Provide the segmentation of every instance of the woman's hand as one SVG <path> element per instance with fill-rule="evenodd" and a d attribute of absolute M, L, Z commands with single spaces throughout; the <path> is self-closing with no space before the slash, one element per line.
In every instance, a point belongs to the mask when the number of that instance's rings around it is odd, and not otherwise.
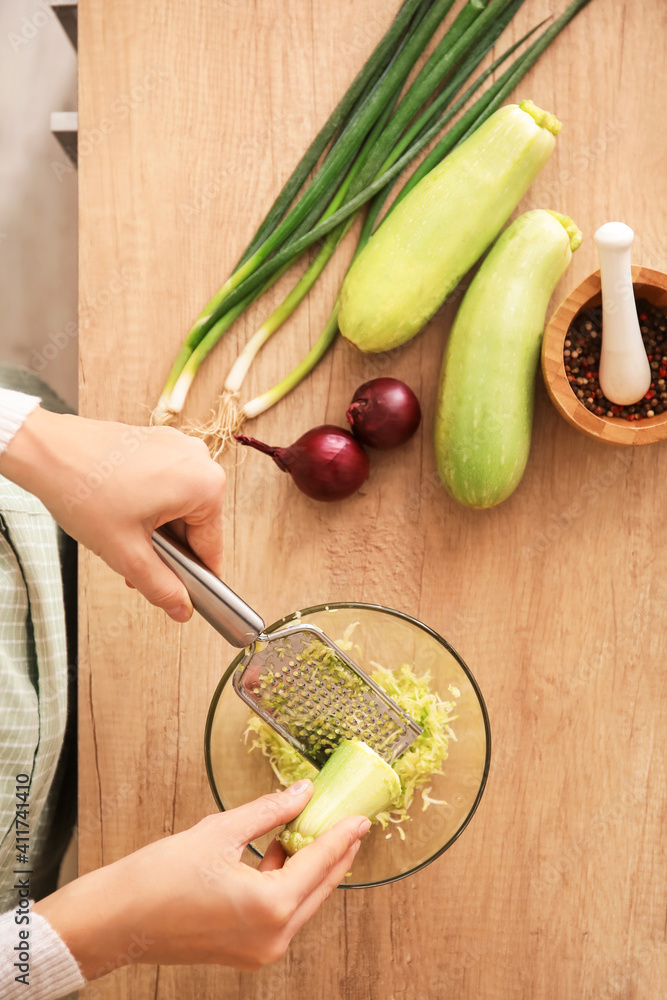
<path fill-rule="evenodd" d="M 349 871 L 359 846 L 359 839 L 371 826 L 363 816 L 350 817 L 287 860 L 278 841 L 273 841 L 257 871 L 240 862 L 242 851 L 249 841 L 289 821 L 300 813 L 312 794 L 313 784 L 305 778 L 283 792 L 273 793 L 228 812 L 207 817 L 188 831 L 160 840 L 115 863 L 74 881 L 35 905 L 68 945 L 87 979 L 96 978 L 129 961 L 157 964 L 215 963 L 251 971 L 282 956 L 295 933 L 313 915 Z"/>
<path fill-rule="evenodd" d="M 203 442 L 169 427 L 147 428 L 53 413 L 37 408 L 28 416 L 0 459 L 0 472 L 39 498 L 66 532 L 100 556 L 153 604 L 162 608 L 177 622 L 189 620 L 193 610 L 186 588 L 154 552 L 151 541 L 152 530 L 168 522 L 176 522 L 175 529 L 215 574 L 222 575 L 222 526 L 225 477 L 223 470 L 211 459 Z"/>

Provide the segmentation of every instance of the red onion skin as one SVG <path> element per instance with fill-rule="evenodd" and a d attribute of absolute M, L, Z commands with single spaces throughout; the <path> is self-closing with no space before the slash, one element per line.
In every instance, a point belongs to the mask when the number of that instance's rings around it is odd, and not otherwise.
<path fill-rule="evenodd" d="M 281 471 L 288 472 L 299 489 L 312 499 L 323 502 L 331 502 L 344 499 L 358 491 L 368 477 L 370 470 L 368 457 L 359 443 L 350 432 L 334 425 L 323 425 L 307 431 L 292 445 L 286 448 L 274 448 L 245 435 L 236 435 L 237 441 L 271 456 Z"/>
<path fill-rule="evenodd" d="M 418 399 L 411 388 L 399 380 L 388 377 L 381 377 L 365 383 L 358 388 L 347 411 L 346 416 L 356 438 L 366 446 L 380 450 L 389 450 L 403 444 L 413 436 L 417 429 L 421 420 L 421 409 Z"/>

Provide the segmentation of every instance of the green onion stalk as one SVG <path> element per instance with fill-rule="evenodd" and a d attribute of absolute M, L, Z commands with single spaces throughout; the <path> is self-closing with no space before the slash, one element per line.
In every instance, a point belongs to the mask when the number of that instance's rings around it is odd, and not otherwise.
<path fill-rule="evenodd" d="M 202 311 L 177 357 L 154 414 L 154 422 L 171 422 L 180 411 L 199 366 L 231 324 L 230 311 L 237 317 L 240 303 L 245 307 L 268 287 L 267 283 L 284 264 L 294 260 L 307 248 L 325 236 L 359 209 L 379 187 L 362 189 L 351 209 L 322 217 L 315 228 L 307 230 L 340 183 L 341 170 L 345 171 L 389 101 L 393 101 L 398 80 L 401 86 L 440 24 L 453 5 L 454 0 L 435 0 L 431 3 L 412 4 L 409 11 L 412 21 L 393 58 L 365 98 L 358 103 L 304 195 L 250 255 L 247 250 L 232 275 Z M 374 177 L 377 161 L 382 161 L 407 122 L 432 95 L 434 90 L 469 47 L 479 39 L 508 8 L 516 9 L 524 0 L 494 0 L 491 10 L 485 10 L 487 0 L 470 0 L 420 73 L 390 124 L 387 136 L 383 131 L 372 149 L 364 177 Z M 409 5 L 407 0 L 399 14 Z"/>
<path fill-rule="evenodd" d="M 317 365 L 337 336 L 337 301 L 320 337 L 299 365 L 270 390 L 239 408 L 238 398 L 243 379 L 258 351 L 299 305 L 327 264 L 360 210 L 370 199 L 370 206 L 355 254 L 359 253 L 371 235 L 383 205 L 396 177 L 459 111 L 482 82 L 541 25 L 532 30 L 483 72 L 446 113 L 441 115 L 514 14 L 523 0 L 496 0 L 487 11 L 485 0 L 469 0 L 385 126 L 388 103 L 376 118 L 364 148 L 314 227 L 305 233 L 303 221 L 292 228 L 286 242 L 255 260 L 254 270 L 246 268 L 221 299 L 219 292 L 196 338 L 191 336 L 186 361 L 181 367 L 181 396 L 172 392 L 178 385 L 178 376 L 172 384 L 168 401 L 171 412 L 178 412 L 200 363 L 241 312 L 288 268 L 297 255 L 318 240 L 324 240 L 317 257 L 284 301 L 254 334 L 229 374 L 218 412 L 202 430 L 215 455 L 244 422 L 267 409 L 297 386 Z M 496 110 L 546 47 L 589 0 L 574 0 L 560 18 L 540 36 L 447 132 L 399 194 L 395 203 L 450 151 Z M 414 117 L 445 79 L 445 86 L 419 117 Z M 242 261 L 252 260 L 247 251 Z"/>
<path fill-rule="evenodd" d="M 391 175 L 383 173 L 406 149 L 410 152 L 401 162 L 399 170 L 425 145 L 411 145 L 456 93 L 488 52 L 524 0 L 496 0 L 491 11 L 484 11 L 489 0 L 468 0 L 412 84 L 386 128 L 387 111 L 376 123 L 358 159 L 318 224 L 323 226 L 341 204 L 356 196 L 356 204 L 336 229 L 329 228 L 324 242 L 315 260 L 285 300 L 252 336 L 230 372 L 212 417 L 204 426 L 192 425 L 187 429 L 204 437 L 214 455 L 220 452 L 236 430 L 239 417 L 238 397 L 241 384 L 257 352 L 294 311 L 317 279 L 349 229 L 362 204 L 377 188 L 368 191 L 367 186 L 381 171 L 383 184 Z M 231 304 L 229 300 L 216 312 L 220 317 L 192 352 L 172 393 L 172 399 L 181 405 L 180 386 L 188 389 L 201 363 L 230 325 L 227 310 Z M 408 125 L 445 78 L 449 78 L 445 88 L 406 132 Z M 295 251 L 285 247 L 281 252 L 285 261 L 316 238 L 306 233 Z M 394 92 L 400 92 L 411 67 L 405 67 L 402 76 L 395 78 Z M 275 266 L 275 259 L 265 264 L 263 273 Z M 430 136 L 435 135 L 442 125 L 442 119 Z"/>
<path fill-rule="evenodd" d="M 263 346 L 292 314 L 311 289 L 355 221 L 354 214 L 326 236 L 318 253 L 309 267 L 283 301 L 252 335 L 230 370 L 217 403 L 217 409 L 205 424 L 190 424 L 187 431 L 203 437 L 215 458 L 223 451 L 246 418 L 240 414 L 238 402 L 243 382 L 252 363 Z M 384 112 L 376 122 L 358 158 L 321 219 L 326 219 L 344 203 L 346 197 L 358 193 L 369 180 L 369 160 L 395 107 L 395 103 L 388 103 Z M 485 7 L 489 0 L 468 0 L 413 86 L 419 86 L 420 77 L 453 45 Z M 393 162 L 423 128 L 424 123 L 432 119 L 442 104 L 442 94 L 419 119 L 420 127 L 414 126 L 398 145 L 388 162 Z M 483 52 L 478 45 L 475 54 L 478 63 L 489 50 L 510 18 L 509 17 L 484 42 Z M 228 327 L 228 313 L 220 319 L 209 336 L 209 341 L 220 338 Z M 447 89 L 447 95 L 458 89 L 459 81 L 468 77 L 473 66 L 465 63 L 463 75 L 460 71 Z M 409 74 L 407 66 L 401 76 L 396 78 L 393 99 L 397 99 Z M 512 0 L 511 17 L 523 0 Z M 199 359 L 194 352 L 192 364 L 201 363 Z M 414 99 L 407 113 L 410 114 L 415 103 Z"/>
<path fill-rule="evenodd" d="M 574 0 L 564 12 L 506 71 L 468 110 L 445 135 L 414 172 L 398 194 L 389 211 L 432 169 L 454 148 L 470 135 L 507 100 L 509 95 L 547 47 L 590 0 Z M 333 344 L 338 334 L 338 296 L 331 314 L 321 334 L 304 359 L 286 376 L 269 390 L 244 404 L 237 416 L 239 429 L 249 420 L 268 410 L 294 389 L 311 373 Z M 375 230 L 374 226 L 390 190 L 390 185 L 384 185 L 371 201 L 356 251 L 356 257 Z M 478 87 L 516 47 L 542 25 L 540 24 L 505 53 L 477 79 L 445 117 L 449 121 Z M 426 141 L 433 139 L 432 131 L 428 131 Z M 438 129 L 445 124 L 441 119 Z"/>
<path fill-rule="evenodd" d="M 291 373 L 271 389 L 240 407 L 238 401 L 241 383 L 255 355 L 269 337 L 263 335 L 270 329 L 273 333 L 292 311 L 289 296 L 250 340 L 232 368 L 218 402 L 218 409 L 209 422 L 200 429 L 214 457 L 219 455 L 247 421 L 268 409 L 299 384 L 321 360 L 338 334 L 338 305 L 337 300 L 321 335 L 307 355 Z M 380 168 L 380 176 L 395 163 L 410 144 L 421 137 L 421 141 L 414 147 L 413 156 L 457 114 L 483 82 L 519 47 L 546 22 L 541 22 L 510 47 L 478 77 L 444 115 L 427 131 L 433 117 L 450 103 L 452 98 L 493 45 L 516 9 L 509 8 L 504 21 L 473 50 L 437 98 L 404 135 Z M 491 113 L 486 109 L 506 81 L 505 76 L 474 106 L 456 129 L 447 133 L 439 149 L 438 161 L 459 143 L 472 121 L 478 126 Z M 372 234 L 373 228 L 389 190 L 386 186 L 372 201 L 354 255 L 359 253 Z M 299 285 L 303 286 L 312 276 L 315 271 L 304 274 Z"/>
<path fill-rule="evenodd" d="M 392 24 L 300 161 L 230 276 L 198 316 L 177 356 L 153 415 L 153 423 L 169 423 L 180 412 L 191 381 L 190 372 L 185 369 L 193 352 L 208 331 L 227 309 L 221 309 L 229 295 L 302 225 L 314 221 L 327 205 L 392 93 L 395 76 L 407 65 L 411 69 L 454 0 L 405 0 Z M 309 175 L 331 142 L 329 150 L 306 190 L 291 208 L 292 203 Z M 262 279 L 252 299 L 256 298 L 265 284 Z M 233 309 L 245 295 L 240 295 L 228 308 Z M 176 389 L 177 382 L 183 375 L 184 383 Z"/>
<path fill-rule="evenodd" d="M 292 240 L 265 262 L 251 275 L 244 279 L 230 295 L 226 303 L 213 313 L 212 319 L 216 321 L 229 309 L 236 305 L 247 293 L 257 288 L 288 260 L 292 259 L 318 241 L 351 216 L 390 181 L 394 179 L 420 150 L 441 130 L 442 125 L 439 121 L 430 129 L 384 173 L 356 196 L 350 198 L 345 204 L 326 219 L 322 219 L 307 233 Z M 201 354 L 201 361 L 215 343 L 204 336 L 197 349 Z M 574 5 L 580 9 L 591 0 L 574 0 Z M 521 78 L 516 74 L 520 67 L 516 65 L 523 61 L 521 56 L 515 65 L 514 80 Z"/>

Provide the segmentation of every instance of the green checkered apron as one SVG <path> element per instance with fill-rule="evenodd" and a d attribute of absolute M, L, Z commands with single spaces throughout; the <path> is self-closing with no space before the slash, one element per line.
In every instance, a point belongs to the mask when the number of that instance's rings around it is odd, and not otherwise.
<path fill-rule="evenodd" d="M 54 786 L 67 718 L 67 650 L 65 640 L 65 620 L 56 527 L 52 517 L 39 501 L 0 476 L 0 693 L 0 912 L 11 908 L 14 898 L 11 888 L 16 880 L 12 869 L 26 867 L 38 871 L 52 819 L 51 810 L 56 790 Z M 28 775 L 30 840 L 27 865 L 23 865 L 17 852 L 15 823 L 17 775 Z"/>
<path fill-rule="evenodd" d="M 34 899 L 54 889 L 58 866 L 74 822 L 75 788 L 72 779 L 72 753 L 63 751 L 68 715 L 68 681 L 73 680 L 68 664 L 59 529 L 41 502 L 0 475 L 0 913 L 16 906 L 14 869 L 32 869 L 31 888 Z M 16 775 L 27 775 L 20 787 L 29 790 L 29 848 L 25 865 L 16 849 Z"/>

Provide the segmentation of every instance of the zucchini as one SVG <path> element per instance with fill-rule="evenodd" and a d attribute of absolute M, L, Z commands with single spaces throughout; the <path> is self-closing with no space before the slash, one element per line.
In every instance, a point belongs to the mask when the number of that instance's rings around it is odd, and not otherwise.
<path fill-rule="evenodd" d="M 363 815 L 372 820 L 397 800 L 401 792 L 400 781 L 394 769 L 364 742 L 355 739 L 342 741 L 335 749 L 315 779 L 313 795 L 301 813 L 287 825 L 280 835 L 280 841 L 287 854 L 291 855 L 334 826 L 340 819 L 357 814 Z"/>
<path fill-rule="evenodd" d="M 561 123 L 528 100 L 518 105 L 508 105 L 501 108 L 429 173 L 393 209 L 352 264 L 340 292 L 339 325 L 343 336 L 362 351 L 377 352 L 389 350 L 411 339 L 420 330 L 498 234 L 519 201 L 552 152 Z"/>
<path fill-rule="evenodd" d="M 536 373 L 549 298 L 581 241 L 581 234 L 570 218 L 540 208 L 521 215 L 504 232 L 485 259 L 462 301 L 451 331 L 443 361 L 435 424 L 435 447 L 437 467 L 443 483 L 453 498 L 471 508 L 488 508 L 505 500 L 517 487 L 525 469 L 530 448 Z"/>

